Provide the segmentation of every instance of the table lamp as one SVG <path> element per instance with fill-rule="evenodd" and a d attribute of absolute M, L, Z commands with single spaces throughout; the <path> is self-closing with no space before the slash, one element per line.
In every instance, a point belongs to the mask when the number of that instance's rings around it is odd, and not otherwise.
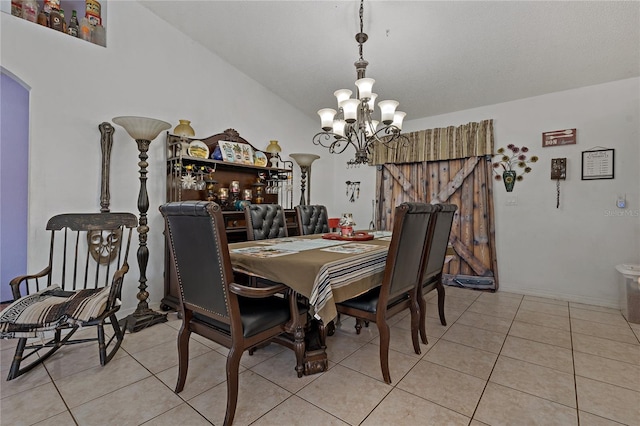
<path fill-rule="evenodd" d="M 280 146 L 279 145 L 277 140 L 270 140 L 269 144 L 266 149 L 265 151 L 269 153 L 270 155 L 270 159 L 271 167 L 273 168 L 277 168 L 278 162 L 280 160 L 280 156 L 279 154 L 282 150 Z"/>

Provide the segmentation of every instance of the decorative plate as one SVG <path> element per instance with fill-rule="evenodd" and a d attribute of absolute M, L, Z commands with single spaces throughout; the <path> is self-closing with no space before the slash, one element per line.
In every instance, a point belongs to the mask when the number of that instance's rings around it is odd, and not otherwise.
<path fill-rule="evenodd" d="M 264 152 L 260 151 L 255 151 L 254 154 L 254 163 L 256 166 L 260 166 L 264 167 L 267 166 L 267 158 Z"/>
<path fill-rule="evenodd" d="M 188 154 L 193 157 L 203 158 L 207 159 L 209 156 L 209 149 L 207 145 L 203 142 L 198 140 L 193 140 L 189 145 L 188 150 Z"/>

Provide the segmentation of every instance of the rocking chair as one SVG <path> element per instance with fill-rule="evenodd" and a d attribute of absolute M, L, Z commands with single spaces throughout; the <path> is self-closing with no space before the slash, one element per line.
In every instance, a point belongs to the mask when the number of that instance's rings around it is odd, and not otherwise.
<path fill-rule="evenodd" d="M 48 222 L 46 228 L 51 234 L 48 266 L 38 273 L 16 277 L 10 283 L 14 300 L 0 315 L 0 338 L 15 338 L 19 339 L 7 379 L 12 380 L 29 371 L 47 359 L 63 346 L 97 340 L 101 366 L 107 364 L 119 349 L 124 337 L 124 331 L 119 325 L 115 314 L 119 310 L 123 279 L 129 268 L 127 261 L 133 227 L 137 226 L 137 217 L 130 213 L 112 213 L 63 214 L 52 217 Z M 97 326 L 97 337 L 70 340 L 79 327 Z M 113 335 L 106 340 L 104 326 L 113 328 Z M 22 363 L 32 357 L 31 362 L 22 367 Z M 28 338 L 41 338 L 32 344 Z"/>

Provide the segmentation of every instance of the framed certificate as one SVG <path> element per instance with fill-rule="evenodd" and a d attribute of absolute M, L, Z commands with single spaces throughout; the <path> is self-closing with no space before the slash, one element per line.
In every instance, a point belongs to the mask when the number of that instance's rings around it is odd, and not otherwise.
<path fill-rule="evenodd" d="M 582 151 L 582 180 L 607 179 L 614 179 L 614 149 L 596 149 L 598 150 Z"/>

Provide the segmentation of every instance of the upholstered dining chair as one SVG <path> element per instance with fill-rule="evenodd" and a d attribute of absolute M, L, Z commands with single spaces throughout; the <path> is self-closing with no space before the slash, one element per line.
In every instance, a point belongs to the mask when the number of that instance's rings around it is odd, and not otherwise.
<path fill-rule="evenodd" d="M 422 342 L 427 345 L 426 326 L 426 304 L 423 296 L 435 289 L 437 290 L 439 316 L 442 325 L 446 326 L 444 306 L 445 300 L 445 289 L 442 283 L 442 273 L 452 225 L 457 206 L 453 204 L 439 204 L 440 208 L 434 220 L 434 225 L 433 236 L 427 259 L 424 265 L 425 269 L 423 273 L 422 285 L 419 291 L 419 295 L 418 300 L 420 308 L 420 334 Z"/>
<path fill-rule="evenodd" d="M 393 232 L 386 261 L 384 275 L 381 286 L 375 288 L 360 296 L 336 304 L 338 313 L 352 316 L 358 319 L 376 323 L 380 337 L 380 361 L 384 382 L 391 383 L 388 359 L 390 336 L 390 330 L 387 319 L 409 308 L 411 315 L 411 333 L 414 350 L 417 355 L 421 353 L 418 337 L 419 320 L 418 289 L 422 282 L 423 264 L 427 255 L 433 231 L 433 219 L 440 206 L 421 203 L 403 203 L 395 209 Z"/>
<path fill-rule="evenodd" d="M 129 268 L 127 261 L 132 232 L 138 223 L 136 216 L 130 213 L 102 213 L 63 214 L 54 216 L 47 221 L 46 230 L 50 231 L 48 265 L 39 273 L 20 276 L 10 280 L 14 301 L 0 313 L 0 338 L 16 338 L 18 341 L 7 379 L 11 380 L 29 371 L 47 359 L 63 346 L 89 342 L 97 342 L 100 364 L 104 366 L 113 358 L 124 338 L 124 329 L 120 327 L 115 314 L 119 311 L 123 279 Z M 72 338 L 78 329 L 96 326 L 97 336 L 93 338 Z M 106 337 L 105 326 L 111 330 L 110 337 Z"/>
<path fill-rule="evenodd" d="M 233 274 L 222 213 L 217 203 L 201 201 L 186 201 L 165 204 L 159 207 L 165 221 L 165 234 L 170 250 L 170 258 L 175 267 L 175 277 L 180 289 L 182 322 L 177 341 L 179 365 L 178 376 L 175 392 L 180 393 L 185 386 L 189 361 L 189 340 L 191 333 L 195 333 L 229 348 L 226 370 L 227 382 L 227 400 L 224 424 L 229 426 L 233 421 L 237 404 L 239 380 L 239 364 L 243 352 L 269 342 L 279 343 L 294 350 L 296 354 L 296 369 L 299 373 L 303 370 L 304 340 L 302 330 L 306 321 L 307 309 L 297 304 L 296 297 L 279 297 L 275 294 L 289 291 L 285 285 L 281 284 L 258 288 L 244 286 L 233 282 Z M 291 338 L 289 333 L 295 333 L 295 339 Z"/>
<path fill-rule="evenodd" d="M 329 233 L 328 215 L 326 207 L 323 205 L 297 205 L 295 208 L 297 218 L 299 234 L 302 235 L 306 235 L 322 233 Z"/>
<path fill-rule="evenodd" d="M 251 204 L 244 207 L 247 235 L 249 241 L 283 237 L 287 237 L 288 233 L 286 224 L 286 220 L 283 208 L 277 204 Z"/>

